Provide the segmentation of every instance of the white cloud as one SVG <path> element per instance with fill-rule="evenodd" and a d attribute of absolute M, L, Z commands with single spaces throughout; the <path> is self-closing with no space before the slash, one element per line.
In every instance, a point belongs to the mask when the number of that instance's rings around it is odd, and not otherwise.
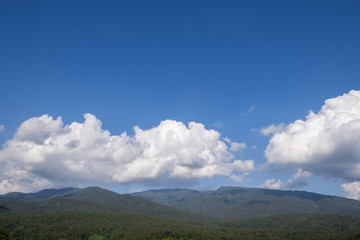
<path fill-rule="evenodd" d="M 346 193 L 347 193 L 347 197 L 353 199 L 360 200 L 360 182 L 354 182 L 350 183 L 342 184 L 341 186 Z"/>
<path fill-rule="evenodd" d="M 129 193 L 132 193 L 141 192 L 142 190 L 138 188 L 131 188 L 129 191 Z"/>
<path fill-rule="evenodd" d="M 216 123 L 212 125 L 215 126 L 213 127 L 220 128 L 224 126 L 224 124 L 222 123 Z"/>
<path fill-rule="evenodd" d="M 308 185 L 308 180 L 311 174 L 310 172 L 304 171 L 301 169 L 297 169 L 296 173 L 294 174 L 293 178 L 289 179 L 286 183 L 284 183 L 280 180 L 275 181 L 277 180 L 275 178 L 266 180 L 262 186 L 260 186 L 264 188 L 275 189 L 295 189 L 303 187 Z"/>
<path fill-rule="evenodd" d="M 232 142 L 230 138 L 226 137 L 222 139 L 224 140 L 224 141 L 230 145 L 230 151 L 234 152 L 238 152 L 239 151 L 247 148 L 247 144 L 246 143 L 242 143 Z"/>
<path fill-rule="evenodd" d="M 228 143 L 231 143 L 232 142 L 230 138 L 226 137 L 224 137 L 223 140 Z"/>
<path fill-rule="evenodd" d="M 246 173 L 236 175 L 236 174 L 231 175 L 230 177 L 233 181 L 238 182 L 243 182 L 248 174 L 248 172 L 244 172 Z"/>
<path fill-rule="evenodd" d="M 311 112 L 306 116 L 306 120 L 298 120 L 286 126 L 281 130 L 274 133 L 266 149 L 265 154 L 269 164 L 277 164 L 286 167 L 292 167 L 301 168 L 314 174 L 332 178 L 339 178 L 351 181 L 356 181 L 360 179 L 360 91 L 352 90 L 347 94 L 327 100 L 318 113 Z M 264 133 L 271 132 L 265 130 Z"/>
<path fill-rule="evenodd" d="M 243 115 L 247 115 L 254 111 L 255 109 L 255 105 L 252 105 L 247 111 L 242 114 Z"/>
<path fill-rule="evenodd" d="M 138 127 L 134 128 L 135 132 L 134 136 L 130 136 L 125 132 L 120 135 L 111 135 L 109 131 L 103 130 L 101 121 L 91 114 L 84 114 L 85 119 L 84 123 L 73 122 L 69 125 L 64 126 L 61 117 L 55 119 L 47 115 L 27 120 L 20 125 L 13 139 L 7 141 L 0 152 L 0 193 L 17 190 L 26 191 L 56 186 L 117 183 L 138 183 L 146 185 L 160 185 L 171 186 L 175 184 L 194 184 L 198 179 L 216 176 L 230 176 L 237 173 L 247 172 L 254 169 L 254 162 L 250 160 L 236 160 L 228 145 L 222 140 L 219 132 L 206 129 L 203 124 L 190 122 L 187 126 L 181 122 L 170 120 L 163 121 L 157 126 L 147 130 L 143 130 Z"/>
<path fill-rule="evenodd" d="M 231 142 L 230 145 L 230 150 L 234 152 L 237 152 L 243 149 L 246 149 L 247 147 L 246 143 L 241 143 Z"/>
<path fill-rule="evenodd" d="M 15 136 L 16 139 L 22 141 L 33 141 L 38 144 L 42 144 L 44 140 L 48 139 L 52 136 L 58 135 L 63 129 L 63 124 L 62 119 L 63 118 L 59 117 L 55 120 L 47 115 L 42 115 L 41 117 L 35 118 L 37 117 L 31 118 L 21 124 L 16 133 Z"/>
<path fill-rule="evenodd" d="M 0 132 L 3 132 L 5 129 L 4 125 L 1 125 L 0 123 Z"/>
<path fill-rule="evenodd" d="M 39 177 L 26 170 L 6 169 L 1 170 L 0 193 L 5 193 L 10 191 L 13 192 L 31 192 L 36 191 L 40 189 L 54 187 L 53 183 L 44 178 Z"/>
<path fill-rule="evenodd" d="M 285 126 L 286 125 L 282 123 L 278 125 L 274 125 L 274 124 L 267 127 L 262 128 L 260 129 L 260 133 L 264 135 L 265 136 L 266 136 L 278 133 L 282 131 L 283 131 L 283 130 Z"/>
<path fill-rule="evenodd" d="M 293 178 L 287 181 L 283 188 L 286 189 L 292 189 L 304 187 L 308 185 L 308 180 L 311 174 L 311 173 L 307 171 L 303 171 L 302 169 L 298 169 Z"/>
<path fill-rule="evenodd" d="M 281 189 L 283 185 L 283 184 L 280 180 L 276 180 L 275 178 L 271 179 L 267 179 L 261 187 L 263 188 L 272 189 Z"/>

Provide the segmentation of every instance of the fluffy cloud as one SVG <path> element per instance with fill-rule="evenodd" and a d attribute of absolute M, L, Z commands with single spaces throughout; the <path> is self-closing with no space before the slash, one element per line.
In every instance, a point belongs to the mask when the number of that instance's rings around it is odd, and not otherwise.
<path fill-rule="evenodd" d="M 247 147 L 246 143 L 239 143 L 234 142 L 230 143 L 230 150 L 235 152 L 239 151 L 243 149 L 246 149 Z"/>
<path fill-rule="evenodd" d="M 243 182 L 248 174 L 250 173 L 246 172 L 245 173 L 237 175 L 234 174 L 230 176 L 231 179 L 236 182 Z"/>
<path fill-rule="evenodd" d="M 278 125 L 274 125 L 274 124 L 267 127 L 262 128 L 260 129 L 260 133 L 264 135 L 265 136 L 266 136 L 277 133 L 282 132 L 285 126 L 286 125 L 282 123 Z"/>
<path fill-rule="evenodd" d="M 237 152 L 247 148 L 247 144 L 246 143 L 242 143 L 232 142 L 229 138 L 226 137 L 222 139 L 230 145 L 230 151 L 235 152 Z"/>
<path fill-rule="evenodd" d="M 304 187 L 308 185 L 308 180 L 311 175 L 311 173 L 307 171 L 303 171 L 302 169 L 298 169 L 293 178 L 287 181 L 283 188 L 286 189 L 292 189 L 297 188 Z"/>
<path fill-rule="evenodd" d="M 111 135 L 109 131 L 103 130 L 101 121 L 91 114 L 84 114 L 85 119 L 84 123 L 73 122 L 69 125 L 64 126 L 61 117 L 54 119 L 50 116 L 46 115 L 29 119 L 22 123 L 13 138 L 5 143 L 0 153 L 0 192 L 16 191 L 29 191 L 52 186 L 119 183 L 123 184 L 132 183 L 139 183 L 147 185 L 155 185 L 160 182 L 164 185 L 170 186 L 179 183 L 193 184 L 200 178 L 219 176 L 230 176 L 234 173 L 240 173 L 254 170 L 254 164 L 252 160 L 236 160 L 233 152 L 242 147 L 221 140 L 221 135 L 217 131 L 205 129 L 203 124 L 191 122 L 187 126 L 181 122 L 170 120 L 163 121 L 156 127 L 146 130 L 134 127 L 135 132 L 134 136 L 130 136 L 125 132 L 120 135 Z"/>
<path fill-rule="evenodd" d="M 360 200 L 360 182 L 351 182 L 353 183 L 348 183 L 341 185 L 341 186 L 346 193 L 347 193 L 347 197 L 350 198 L 358 200 Z"/>
<path fill-rule="evenodd" d="M 294 189 L 306 186 L 308 185 L 308 180 L 311 174 L 310 172 L 304 171 L 301 169 L 297 169 L 297 170 L 293 177 L 285 183 L 284 183 L 280 180 L 276 180 L 275 178 L 271 179 L 267 179 L 261 187 L 271 189 Z"/>
<path fill-rule="evenodd" d="M 263 188 L 272 189 L 281 189 L 283 184 L 281 181 L 282 180 L 277 180 L 274 178 L 270 179 L 267 179 L 261 187 Z"/>
<path fill-rule="evenodd" d="M 277 128 L 273 127 L 263 131 L 265 135 L 270 132 L 274 133 L 266 149 L 265 154 L 269 163 L 279 165 L 283 167 L 292 167 L 301 168 L 314 174 L 332 178 L 339 178 L 352 182 L 360 179 L 360 91 L 352 90 L 347 94 L 327 100 L 318 113 L 311 112 L 307 115 L 305 120 L 298 120 L 286 126 Z"/>

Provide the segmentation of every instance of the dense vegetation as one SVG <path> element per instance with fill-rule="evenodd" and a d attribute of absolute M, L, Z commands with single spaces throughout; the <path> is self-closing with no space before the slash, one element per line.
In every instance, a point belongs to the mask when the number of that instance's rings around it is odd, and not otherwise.
<path fill-rule="evenodd" d="M 260 216 L 268 216 L 282 214 L 331 214 L 354 215 L 360 215 L 360 201 L 340 197 L 324 195 L 302 191 L 286 191 L 262 189 L 234 187 L 222 187 L 215 191 L 199 191 L 184 189 L 170 189 L 152 190 L 134 194 L 136 196 L 151 200 L 158 203 L 173 207 L 177 209 L 190 211 L 209 216 L 225 218 L 244 218 Z"/>
<path fill-rule="evenodd" d="M 132 196 L 128 194 L 120 194 L 104 189 L 97 187 L 91 187 L 83 189 L 79 189 L 67 188 L 65 192 L 64 189 L 54 189 L 44 190 L 38 193 L 22 194 L 24 193 L 12 193 L 0 196 L 0 205 L 1 205 L 10 209 L 20 211 L 35 211 L 39 212 L 50 211 L 76 210 L 89 211 L 106 212 L 113 211 L 130 213 L 151 216 L 160 216 L 169 218 L 184 219 L 201 219 L 204 217 L 195 213 L 178 210 L 164 205 L 158 204 L 149 200 Z"/>
<path fill-rule="evenodd" d="M 193 213 L 181 211 L 157 204 L 145 199 L 141 199 L 128 195 L 121 195 L 99 188 L 88 188 L 86 189 L 46 190 L 35 194 L 26 194 L 14 193 L 0 196 L 0 240 L 7 239 L 76 239 L 93 240 L 116 239 L 315 239 L 342 239 L 347 240 L 360 238 L 360 216 L 325 214 L 297 214 L 277 215 L 247 218 L 212 218 Z"/>
<path fill-rule="evenodd" d="M 235 221 L 214 220 L 204 221 L 188 221 L 130 214 L 111 214 L 76 212 L 49 212 L 37 213 L 15 212 L 2 212 L 0 216 L 0 229 L 7 229 L 2 232 L 8 231 L 11 239 L 358 239 L 360 235 L 360 217 L 332 215 L 290 215 L 271 217 L 264 217 Z"/>

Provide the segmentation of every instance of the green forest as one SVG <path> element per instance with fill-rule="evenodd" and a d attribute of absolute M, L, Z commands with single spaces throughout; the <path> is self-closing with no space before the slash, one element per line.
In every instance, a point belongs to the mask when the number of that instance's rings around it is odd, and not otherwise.
<path fill-rule="evenodd" d="M 360 217 L 357 213 L 358 201 L 349 200 L 317 195 L 305 198 L 303 192 L 299 197 L 297 192 L 290 194 L 295 196 L 289 197 L 287 192 L 277 192 L 275 197 L 273 192 L 262 207 L 264 213 L 272 213 L 265 216 L 248 216 L 250 212 L 244 211 L 244 216 L 230 217 L 214 217 L 210 210 L 216 206 L 218 211 L 225 208 L 222 204 L 228 205 L 229 198 L 233 199 L 233 208 L 238 207 L 238 211 L 245 209 L 246 203 L 253 207 L 254 202 L 265 197 L 254 190 L 251 195 L 249 189 L 246 196 L 243 191 L 229 191 L 203 194 L 192 193 L 192 198 L 204 197 L 203 208 L 209 207 L 209 213 L 205 214 L 194 211 L 187 211 L 156 203 L 147 199 L 125 194 L 118 194 L 105 189 L 95 187 L 86 189 L 46 190 L 32 194 L 12 193 L 0 196 L 0 240 L 14 239 L 82 239 L 86 240 L 145 239 L 267 239 L 311 239 L 317 240 L 326 239 L 360 239 Z M 326 210 L 330 200 L 334 200 L 333 205 L 341 214 L 337 214 L 322 212 L 309 212 L 308 208 L 302 213 L 279 214 L 277 209 L 275 213 L 270 211 L 277 204 L 270 202 L 278 198 L 283 201 L 284 208 L 301 203 L 304 207 L 310 204 Z M 177 193 L 177 197 L 184 197 L 183 204 L 191 198 Z M 352 204 L 355 214 L 347 214 Z M 171 200 L 172 196 L 165 195 Z M 164 195 L 160 195 L 165 199 Z"/>
<path fill-rule="evenodd" d="M 6 211 L 0 214 L 0 239 L 87 239 L 91 240 L 100 239 L 315 239 L 360 239 L 360 217 L 333 215 L 286 215 L 235 220 L 179 220 L 160 217 L 144 216 L 132 214 L 110 213 L 69 212 L 58 212 L 36 213 Z"/>

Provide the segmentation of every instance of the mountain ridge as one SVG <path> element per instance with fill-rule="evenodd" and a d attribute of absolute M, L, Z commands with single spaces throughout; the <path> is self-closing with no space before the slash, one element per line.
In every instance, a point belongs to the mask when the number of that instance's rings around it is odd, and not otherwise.
<path fill-rule="evenodd" d="M 326 195 L 306 191 L 278 190 L 224 186 L 216 190 L 201 191 L 184 189 L 161 190 L 150 190 L 132 194 L 135 196 L 142 197 L 158 203 L 173 207 L 177 209 L 185 210 L 194 212 L 213 217 L 228 218 L 238 218 L 275 215 L 282 214 L 320 214 L 324 213 L 333 214 L 360 215 L 360 201 L 336 196 Z"/>
<path fill-rule="evenodd" d="M 84 206 L 88 206 L 88 211 L 93 212 L 107 212 L 111 211 L 148 216 L 155 216 L 179 219 L 202 219 L 206 217 L 196 213 L 180 210 L 145 199 L 136 197 L 129 194 L 119 194 L 109 190 L 98 187 L 89 187 L 85 188 L 73 188 L 51 189 L 45 189 L 35 193 L 9 193 L 4 195 L 0 195 L 0 206 L 12 210 L 18 211 L 43 212 L 66 211 L 87 211 L 86 207 L 81 206 L 81 202 Z"/>
<path fill-rule="evenodd" d="M 301 191 L 282 191 L 233 187 L 223 187 L 213 191 L 201 191 L 185 189 L 162 189 L 146 191 L 138 194 L 150 194 L 155 200 L 161 195 L 164 202 L 177 204 L 178 209 L 168 206 L 159 204 L 144 198 L 133 196 L 135 194 L 119 194 L 96 186 L 82 189 L 71 188 L 61 189 L 45 189 L 36 193 L 15 193 L 0 195 L 0 230 L 8 231 L 11 239 L 82 239 L 86 240 L 95 239 L 236 239 L 240 237 L 246 239 L 310 239 L 314 240 L 327 239 L 360 239 L 360 227 L 359 201 Z M 329 214 L 329 206 L 334 209 L 339 209 L 345 214 Z M 290 211 L 300 206 L 301 211 Z M 314 206 L 320 209 L 314 211 Z M 186 211 L 178 208 L 183 207 Z"/>
<path fill-rule="evenodd" d="M 0 205 L 5 208 L 14 209 L 47 209 L 58 210 L 62 209 L 53 206 L 56 201 L 51 201 L 51 199 L 66 199 L 64 207 L 67 205 L 69 210 L 73 206 L 80 206 L 78 201 L 82 201 L 92 209 L 103 209 L 105 211 L 112 207 L 125 212 L 135 214 L 176 218 L 200 218 L 203 216 L 219 218 L 242 218 L 288 214 L 325 214 L 360 215 L 360 201 L 334 196 L 296 190 L 276 190 L 256 188 L 250 188 L 230 186 L 223 186 L 215 190 L 199 191 L 199 190 L 180 188 L 172 188 L 156 189 L 130 194 L 121 194 L 105 189 L 98 187 L 76 188 L 46 189 L 33 193 L 8 193 L 0 196 Z M 20 202 L 28 202 L 28 204 Z M 53 204 L 49 206 L 46 204 Z"/>

